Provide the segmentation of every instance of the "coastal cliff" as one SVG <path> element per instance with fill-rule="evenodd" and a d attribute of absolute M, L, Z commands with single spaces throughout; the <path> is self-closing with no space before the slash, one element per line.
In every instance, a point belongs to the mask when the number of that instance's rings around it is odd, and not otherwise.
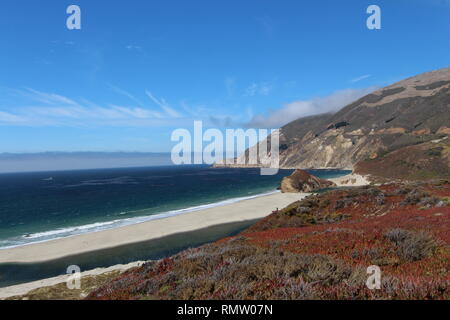
<path fill-rule="evenodd" d="M 378 90 L 350 104 L 334 114 L 324 114 L 298 119 L 280 128 L 280 168 L 343 168 L 354 169 L 356 164 L 361 161 L 377 159 L 386 154 L 405 147 L 428 142 L 450 135 L 450 68 L 446 68 L 413 77 Z M 226 166 L 239 167 L 243 165 L 232 165 L 216 164 L 221 167 Z"/>
<path fill-rule="evenodd" d="M 369 299 L 437 299 L 448 300 L 450 296 L 448 279 L 450 238 L 450 138 L 450 68 L 407 79 L 362 98 L 333 115 L 328 114 L 299 119 L 280 129 L 281 168 L 316 167 L 337 167 L 354 169 L 354 174 L 340 178 L 338 185 L 349 186 L 306 197 L 270 214 L 236 236 L 230 237 L 176 254 L 157 261 L 152 261 L 119 275 L 115 275 L 93 287 L 87 298 L 95 300 L 128 299 Z M 301 170 L 296 170 L 292 175 L 283 179 L 281 187 L 282 192 L 308 192 L 332 186 L 333 182 L 319 179 Z M 383 271 L 380 290 L 371 290 L 366 286 L 367 266 L 379 266 Z M 367 183 L 366 177 L 378 185 L 362 185 Z M 254 209 L 240 211 L 247 216 Z"/>

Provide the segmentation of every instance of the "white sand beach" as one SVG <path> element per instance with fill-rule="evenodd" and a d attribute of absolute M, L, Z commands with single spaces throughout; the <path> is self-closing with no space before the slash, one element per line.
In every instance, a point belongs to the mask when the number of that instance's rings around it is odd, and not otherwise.
<path fill-rule="evenodd" d="M 86 234 L 13 248 L 0 250 L 0 263 L 8 263 L 12 262 L 27 263 L 47 261 L 71 255 L 103 249 L 150 240 L 178 233 L 186 232 L 227 223 L 258 219 L 269 215 L 273 210 L 280 209 L 295 201 L 300 200 L 309 194 L 305 193 L 277 193 L 245 200 L 221 206 L 195 211 L 180 215 L 98 232 Z M 69 275 L 63 275 L 55 277 L 21 284 L 0 289 L 0 299 L 26 294 L 31 291 L 38 288 L 53 286 L 66 281 Z M 94 276 L 115 271 L 121 272 L 140 265 L 145 262 L 140 261 L 122 265 L 116 265 L 82 272 L 81 277 Z M 366 177 L 354 174 L 350 174 L 339 178 L 329 179 L 339 186 L 358 186 L 370 184 Z"/>
<path fill-rule="evenodd" d="M 295 201 L 300 200 L 309 194 L 303 193 L 296 193 L 285 194 L 277 192 L 272 194 L 245 200 L 226 205 L 195 211 L 180 215 L 98 232 L 86 234 L 13 248 L 0 250 L 0 263 L 7 263 L 12 262 L 27 263 L 47 261 L 71 255 L 119 246 L 158 238 L 178 233 L 186 232 L 227 223 L 258 219 L 269 215 L 273 210 L 280 209 Z M 0 299 L 26 294 L 32 290 L 55 285 L 67 281 L 68 274 L 60 276 L 21 284 L 0 289 Z M 134 262 L 126 265 L 117 265 L 106 268 L 100 268 L 83 272 L 81 276 L 93 276 L 115 271 L 122 271 L 138 266 L 144 262 Z"/>
<path fill-rule="evenodd" d="M 64 238 L 7 249 L 0 250 L 0 263 L 27 263 L 48 261 L 67 256 L 104 249 L 116 247 L 122 245 L 136 243 L 179 233 L 187 232 L 227 223 L 258 219 L 267 216 L 274 210 L 283 208 L 293 202 L 304 198 L 307 194 L 302 193 L 290 194 L 275 193 L 272 194 L 245 200 L 226 205 L 204 209 L 180 215 L 107 230 Z"/>
<path fill-rule="evenodd" d="M 335 178 L 329 179 L 327 179 L 333 182 L 338 186 L 362 186 L 370 184 L 370 182 L 366 176 L 355 174 L 351 174 Z"/>

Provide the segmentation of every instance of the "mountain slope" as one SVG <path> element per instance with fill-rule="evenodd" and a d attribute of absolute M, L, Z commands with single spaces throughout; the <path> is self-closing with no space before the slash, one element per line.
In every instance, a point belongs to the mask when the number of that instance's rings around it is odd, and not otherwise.
<path fill-rule="evenodd" d="M 285 168 L 322 168 L 327 167 L 352 168 L 360 161 L 377 158 L 382 154 L 410 145 L 415 145 L 450 135 L 450 67 L 426 73 L 401 81 L 372 93 L 343 108 L 335 114 L 325 114 L 298 119 L 280 129 L 280 167 Z"/>
<path fill-rule="evenodd" d="M 450 160 L 450 139 L 445 138 L 424 143 L 417 145 L 407 146 L 378 157 L 378 158 L 358 162 L 355 166 L 355 173 L 365 175 L 370 175 L 372 180 L 383 182 L 387 180 L 391 181 L 392 179 L 409 180 L 450 179 L 450 170 L 449 166 Z"/>

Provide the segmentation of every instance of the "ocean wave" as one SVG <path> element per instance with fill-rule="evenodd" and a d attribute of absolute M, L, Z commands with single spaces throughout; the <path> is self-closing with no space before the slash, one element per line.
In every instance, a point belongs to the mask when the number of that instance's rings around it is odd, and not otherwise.
<path fill-rule="evenodd" d="M 74 226 L 52 230 L 22 235 L 20 238 L 0 241 L 0 250 L 7 249 L 54 240 L 78 235 L 112 229 L 154 220 L 162 219 L 188 213 L 205 209 L 223 206 L 242 201 L 278 193 L 280 191 L 276 190 L 259 194 L 242 197 L 233 198 L 213 203 L 201 205 L 154 214 L 122 219 L 117 219 L 103 222 L 99 222 L 78 226 Z M 125 215 L 131 213 L 141 212 L 147 210 L 145 210 L 122 212 L 118 215 Z"/>

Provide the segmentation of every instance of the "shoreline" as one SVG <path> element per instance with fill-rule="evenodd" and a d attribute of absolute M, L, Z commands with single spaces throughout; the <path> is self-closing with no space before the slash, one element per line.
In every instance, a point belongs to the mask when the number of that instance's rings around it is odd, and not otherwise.
<path fill-rule="evenodd" d="M 53 286 L 67 282 L 69 279 L 70 275 L 62 275 L 53 277 L 25 283 L 2 288 L 0 288 L 0 300 L 2 300 L 14 297 L 25 295 L 29 293 L 34 290 Z M 98 276 L 112 273 L 117 272 L 120 274 L 130 269 L 143 265 L 147 261 L 138 261 L 125 264 L 119 264 L 108 267 L 102 268 L 97 268 L 86 271 L 81 272 L 80 279 L 82 282 L 84 277 L 94 277 Z"/>
<path fill-rule="evenodd" d="M 15 240 L 15 238 L 0 240 L 0 257 L 2 251 L 56 240 L 78 236 L 80 235 L 115 229 L 136 224 L 138 224 L 154 220 L 163 219 L 188 213 L 205 209 L 223 206 L 250 199 L 258 198 L 276 193 L 281 191 L 273 189 L 272 190 L 260 191 L 261 193 L 239 196 L 210 203 L 202 204 L 145 215 L 131 217 L 117 218 L 113 220 L 94 222 L 78 225 L 71 225 L 57 228 L 45 231 L 37 231 L 22 235 Z M 339 186 L 343 186 L 346 184 L 340 184 L 337 180 L 343 177 L 351 176 L 354 174 L 347 174 L 334 178 L 327 179 L 334 182 Z M 329 170 L 336 170 L 333 168 L 323 168 Z M 364 183 L 356 185 L 363 185 Z M 126 214 L 126 212 L 120 214 Z"/>
<path fill-rule="evenodd" d="M 189 237 L 206 229 L 220 228 L 228 224 L 241 223 L 248 221 L 256 221 L 270 214 L 273 210 L 282 208 L 310 194 L 306 193 L 283 193 L 276 192 L 268 194 L 264 194 L 224 205 L 211 207 L 187 213 L 149 221 L 122 227 L 59 239 L 8 249 L 0 250 L 0 264 L 40 264 L 51 263 L 57 260 L 85 254 L 90 255 L 100 254 L 104 251 L 114 251 L 117 247 L 132 248 L 143 242 L 160 241 L 165 241 L 171 237 Z M 178 232 L 169 233 L 169 228 L 162 232 L 163 236 L 157 238 L 154 234 L 140 241 L 129 242 L 130 239 L 126 239 L 118 244 L 110 242 L 100 248 L 98 241 L 109 237 L 112 232 L 119 229 L 126 229 L 132 231 L 136 225 L 142 231 L 144 227 L 150 230 L 159 227 L 161 222 L 169 223 L 173 220 L 179 220 L 180 217 L 190 218 L 179 225 Z M 59 275 L 38 280 L 25 282 L 0 288 L 0 300 L 11 297 L 24 295 L 36 289 L 54 286 L 63 283 L 67 280 L 68 275 Z M 29 255 L 24 255 L 22 261 L 10 261 L 22 253 L 27 254 L 26 250 L 19 250 L 26 248 L 33 248 L 32 251 L 37 250 L 41 252 L 55 247 L 66 248 L 73 238 L 72 247 L 81 242 L 91 243 L 97 241 L 95 248 L 84 248 L 88 251 L 73 250 L 68 254 L 43 261 L 32 259 Z M 106 267 L 102 266 L 88 269 L 82 272 L 82 277 L 97 276 L 114 272 L 122 272 L 146 262 L 142 260 L 128 263 L 111 263 Z M 366 177 L 354 174 L 349 174 L 341 177 L 329 179 L 339 186 L 357 186 L 370 184 Z M 204 220 L 196 227 L 191 224 L 199 219 Z M 87 236 L 96 234 L 100 237 L 84 240 Z M 10 251 L 8 256 L 1 255 L 4 250 Z M 202 213 L 206 215 L 210 214 L 209 219 L 203 219 Z M 217 221 L 212 221 L 211 216 L 218 217 Z M 257 204 L 261 199 L 263 203 Z M 47 258 L 53 256 L 47 254 Z M 248 214 L 249 210 L 254 212 Z M 28 260 L 24 261 L 27 256 Z M 230 214 L 226 214 L 229 210 Z"/>
<path fill-rule="evenodd" d="M 16 288 L 28 288 L 25 284 L 41 282 L 39 287 L 48 287 L 47 283 L 52 284 L 51 279 L 62 276 L 67 276 L 65 272 L 68 266 L 73 265 L 79 266 L 82 272 L 89 272 L 93 270 L 102 270 L 105 268 L 119 268 L 123 265 L 128 265 L 133 263 L 142 262 L 156 261 L 178 253 L 184 250 L 201 246 L 207 243 L 211 243 L 227 237 L 235 236 L 258 221 L 258 219 L 240 222 L 228 223 L 209 227 L 192 231 L 184 232 L 142 242 L 64 257 L 55 260 L 33 263 L 22 263 L 0 264 L 0 274 L 4 277 L 0 279 L 0 295 L 4 295 L 10 292 L 16 292 Z M 50 278 L 49 282 L 45 280 Z"/>
<path fill-rule="evenodd" d="M 206 209 L 225 206 L 242 201 L 259 198 L 278 193 L 278 190 L 273 190 L 249 196 L 236 197 L 211 203 L 178 209 L 145 216 L 139 216 L 131 218 L 118 219 L 104 222 L 93 223 L 79 226 L 69 227 L 47 231 L 34 233 L 34 239 L 41 235 L 50 234 L 62 234 L 70 232 L 72 230 L 80 230 L 84 229 L 86 231 L 73 234 L 70 234 L 42 240 L 38 240 L 26 243 L 8 246 L 0 247 L 0 257 L 2 251 L 37 244 L 48 242 L 56 240 L 74 237 L 86 234 L 110 230 L 161 219 L 165 219 L 181 215 Z"/>
<path fill-rule="evenodd" d="M 15 263 L 34 263 L 54 260 L 64 257 L 146 241 L 178 233 L 187 232 L 222 224 L 259 219 L 269 215 L 274 210 L 283 208 L 291 203 L 301 199 L 308 195 L 304 193 L 292 194 L 275 193 L 240 201 L 229 204 L 203 209 L 165 218 L 138 223 L 121 227 L 52 240 L 6 249 L 0 250 L 0 264 Z"/>

